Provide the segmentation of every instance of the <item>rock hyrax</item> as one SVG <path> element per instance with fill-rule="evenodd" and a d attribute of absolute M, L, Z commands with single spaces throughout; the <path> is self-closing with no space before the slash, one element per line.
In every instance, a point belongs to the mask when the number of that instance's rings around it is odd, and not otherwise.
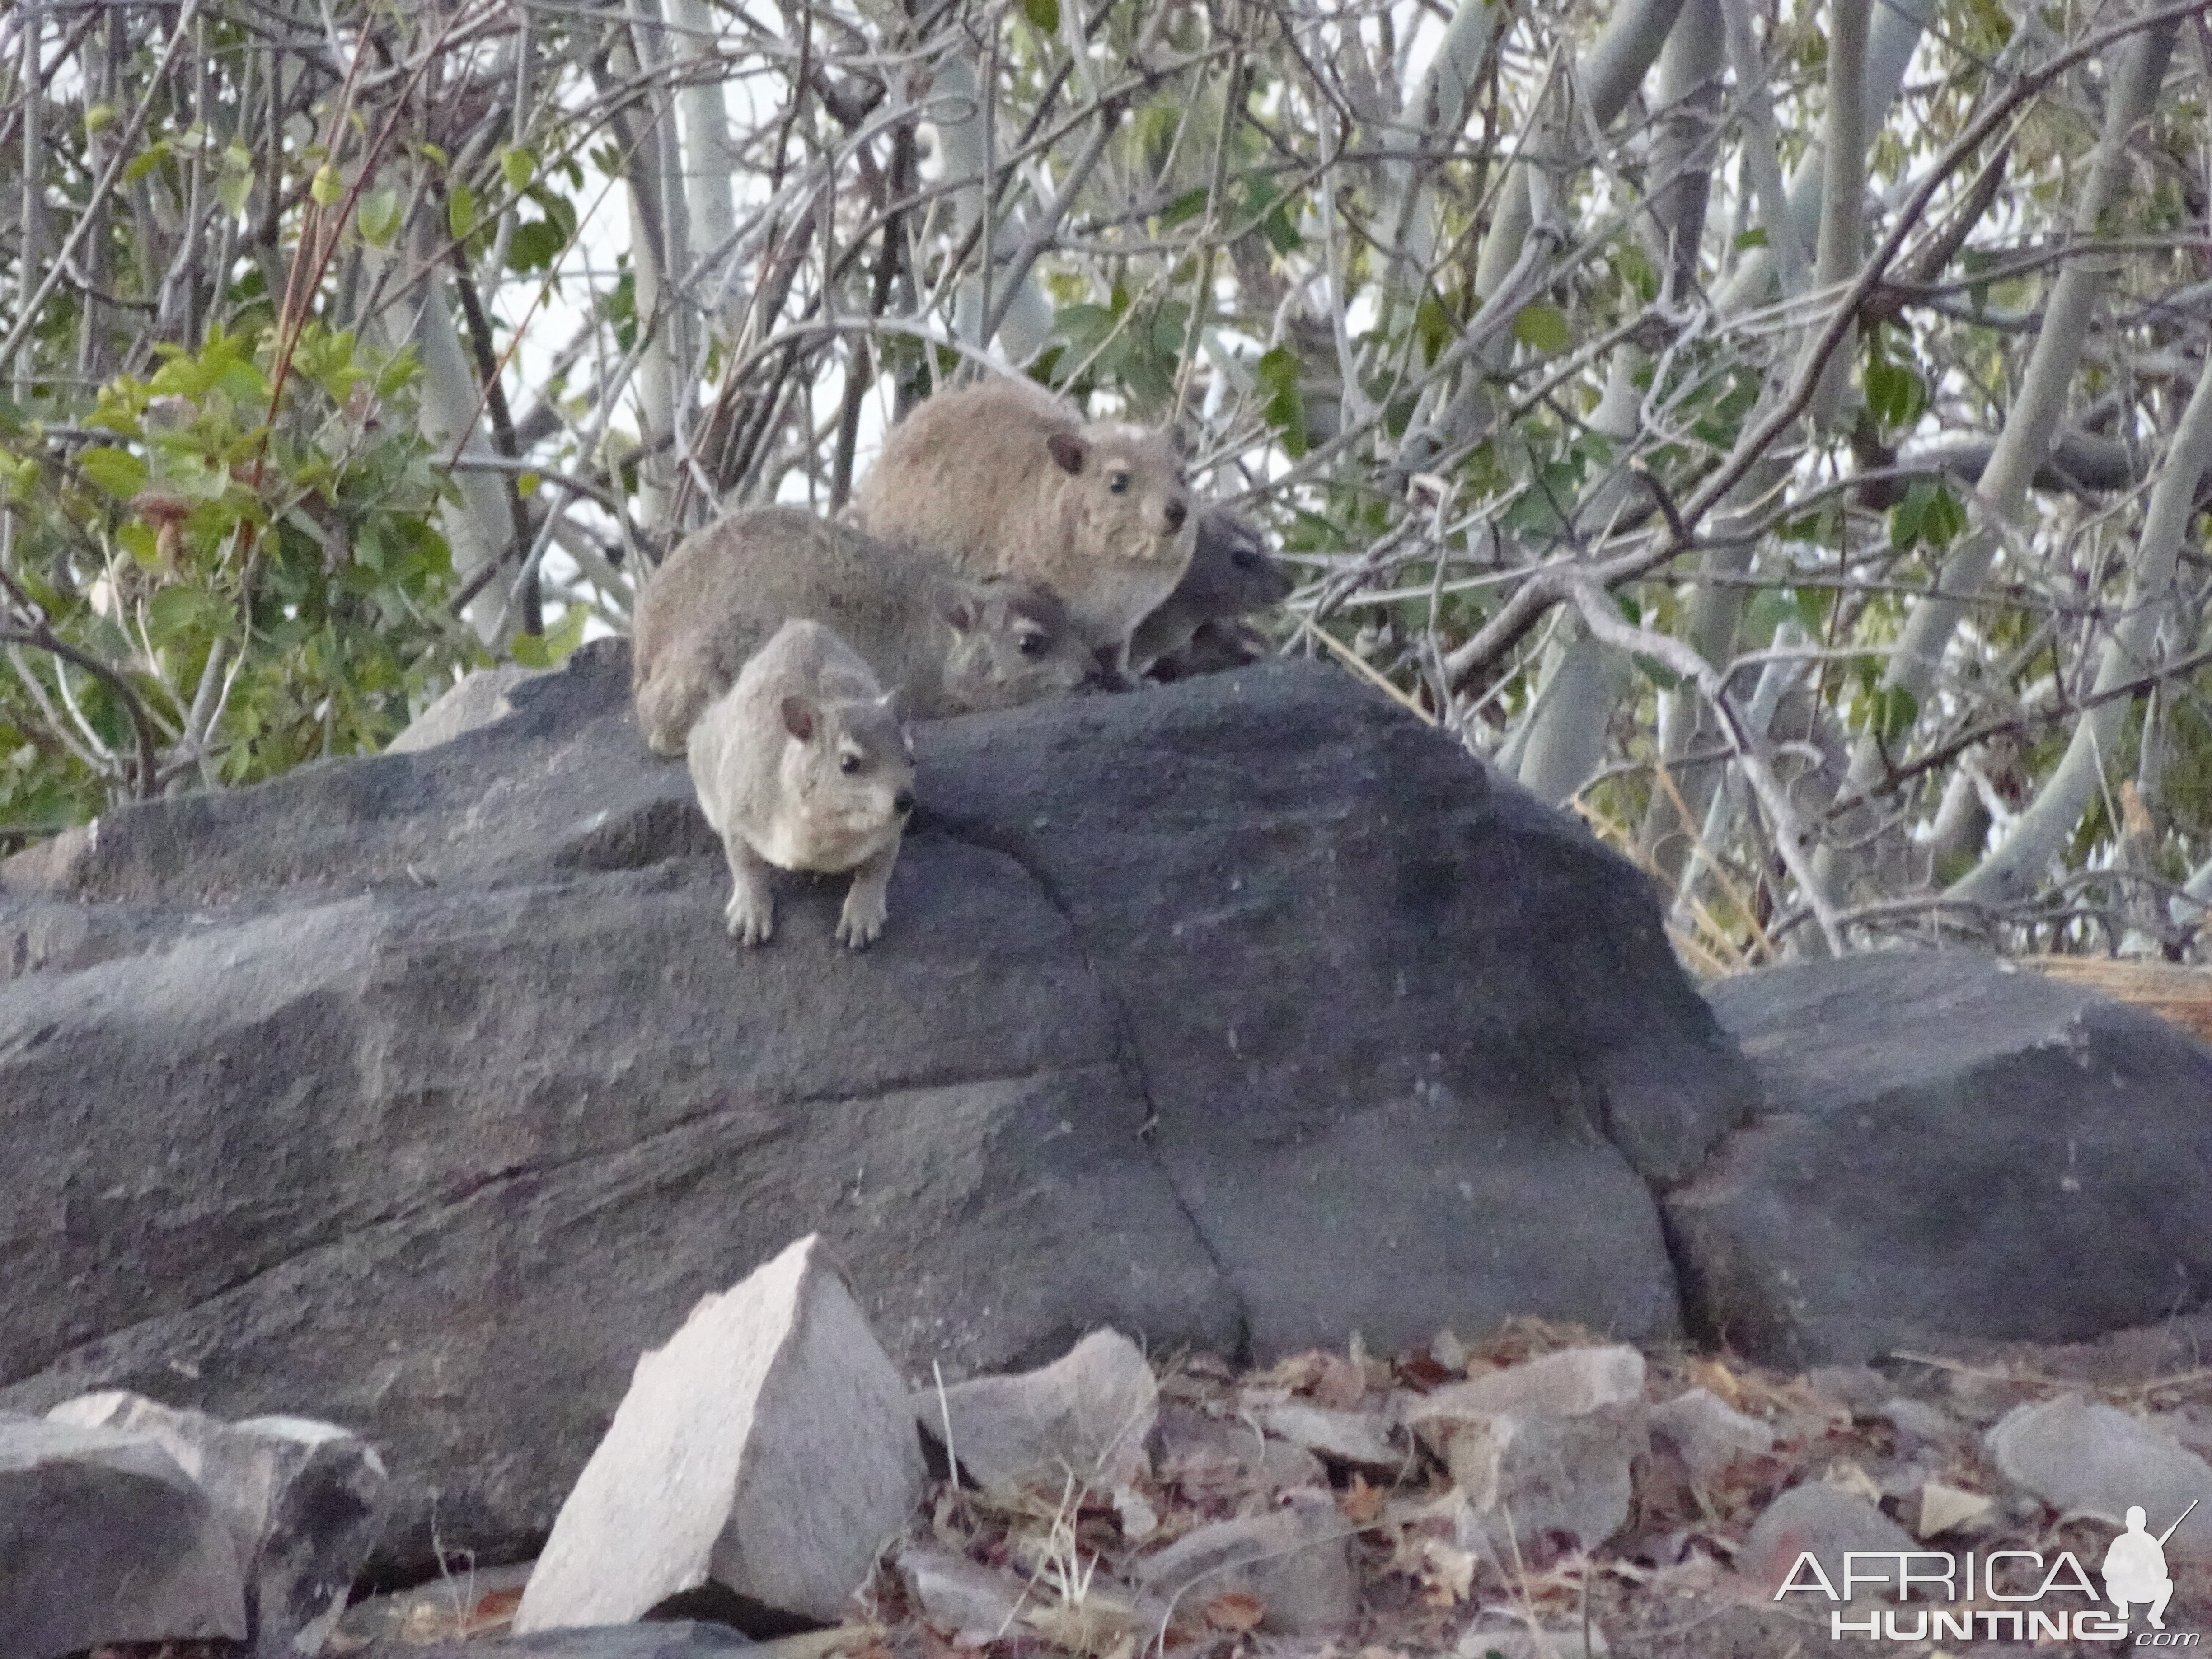
<path fill-rule="evenodd" d="M 912 803 L 913 753 L 894 705 L 863 659 L 826 626 L 804 619 L 786 622 L 690 728 L 689 766 L 704 815 L 723 841 L 734 885 L 726 914 L 729 933 L 750 946 L 772 936 L 775 909 L 768 869 L 854 873 L 835 934 L 839 942 L 860 950 L 879 935 L 886 916 L 885 891 Z"/>
<path fill-rule="evenodd" d="M 1085 422 L 1030 381 L 1008 379 L 932 396 L 890 430 L 879 457 L 854 495 L 854 518 L 868 531 L 939 552 L 970 575 L 1015 574 L 1040 580 L 1064 599 L 1079 630 L 1119 665 L 1138 623 L 1169 597 L 1191 562 L 1196 516 L 1175 444 L 1166 432 L 1118 422 Z"/>
<path fill-rule="evenodd" d="M 1259 532 L 1247 521 L 1224 508 L 1206 507 L 1198 514 L 1194 552 L 1188 571 L 1167 600 L 1143 619 L 1132 639 L 1128 663 L 1132 672 L 1143 673 L 1160 659 L 1181 651 L 1204 623 L 1242 616 L 1277 605 L 1291 592 L 1294 582 L 1287 571 L 1271 556 Z"/>
<path fill-rule="evenodd" d="M 641 729 L 657 752 L 681 755 L 691 723 L 783 621 L 805 617 L 833 629 L 867 660 L 883 684 L 902 690 L 908 713 L 924 719 L 1014 705 L 1072 691 L 1096 680 L 1097 665 L 1055 595 L 1036 583 L 1009 579 L 980 582 L 961 579 L 940 562 L 786 506 L 737 511 L 684 540 L 645 586 L 633 617 L 633 690 Z"/>

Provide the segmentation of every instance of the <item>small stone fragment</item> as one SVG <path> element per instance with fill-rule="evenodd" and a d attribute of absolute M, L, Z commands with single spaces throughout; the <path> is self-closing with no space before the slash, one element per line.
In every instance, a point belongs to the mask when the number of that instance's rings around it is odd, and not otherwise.
<path fill-rule="evenodd" d="M 1737 1571 L 1769 1593 L 1788 1583 L 1818 1590 L 1813 1570 L 1797 1571 L 1802 1558 L 1809 1553 L 1839 1599 L 1846 1595 L 1844 1556 L 1847 1553 L 1911 1552 L 1919 1548 L 1915 1540 L 1863 1498 L 1823 1481 L 1812 1481 L 1784 1492 L 1759 1516 L 1736 1559 Z M 1857 1588 L 1862 1598 L 1881 1593 L 1863 1583 Z"/>
<path fill-rule="evenodd" d="M 930 1624 L 950 1635 L 962 1646 L 979 1648 L 1004 1637 L 1014 1624 L 1027 1596 L 1025 1585 L 1010 1575 L 949 1553 L 908 1548 L 898 1553 L 896 1567 L 910 1596 Z"/>
<path fill-rule="evenodd" d="M 64 1401 L 48 1413 L 50 1420 L 146 1437 L 168 1453 L 212 1501 L 234 1539 L 245 1595 L 251 1651 L 258 1659 L 317 1654 L 345 1609 L 349 1593 L 380 1530 L 388 1479 L 374 1448 L 337 1425 L 289 1417 L 263 1417 L 232 1424 L 198 1412 L 173 1408 L 128 1391 L 109 1390 Z"/>
<path fill-rule="evenodd" d="M 1146 1443 L 1158 1412 L 1158 1382 L 1140 1350 L 1120 1333 L 1102 1329 L 1086 1336 L 1059 1361 L 1018 1376 L 982 1377 L 914 1394 L 913 1413 L 925 1432 L 940 1444 L 951 1437 L 948 1450 L 971 1478 L 986 1489 L 1039 1484 L 1058 1492 L 1072 1480 L 1075 1487 L 1104 1490 L 1127 1484 L 1144 1467 Z"/>
<path fill-rule="evenodd" d="M 1893 1397 L 1876 1408 L 1872 1414 L 1876 1419 L 1887 1422 L 1908 1444 L 1944 1444 L 1960 1437 L 1960 1426 L 1954 1419 L 1934 1406 L 1905 1397 Z"/>
<path fill-rule="evenodd" d="M 1995 1500 L 1985 1495 L 1930 1480 L 1921 1486 L 1917 1534 L 1925 1540 L 1946 1533 L 1977 1529 L 1995 1514 Z"/>
<path fill-rule="evenodd" d="M 1648 1449 L 1642 1355 L 1631 1347 L 1568 1349 L 1442 1389 L 1405 1403 L 1401 1417 L 1446 1462 L 1465 1504 L 1457 1526 L 1461 1546 L 1502 1561 L 1546 1532 L 1567 1532 L 1592 1549 L 1620 1530 L 1628 1519 L 1633 1460 Z"/>
<path fill-rule="evenodd" d="M 2168 1559 L 2212 1559 L 2212 1466 L 2161 1431 L 2112 1407 L 2069 1395 L 2013 1408 L 1987 1432 L 1984 1443 L 2001 1473 L 2062 1513 L 2089 1514 L 2119 1527 L 2130 1506 L 2144 1508 L 2148 1531 L 2159 1535 L 2180 1518 L 2192 1499 L 2201 1500 L 2164 1546 Z"/>
<path fill-rule="evenodd" d="M 1267 1432 L 1331 1462 L 1391 1477 L 1403 1471 L 1411 1460 L 1408 1452 L 1391 1444 L 1389 1424 L 1375 1414 L 1291 1403 L 1260 1407 L 1255 1414 Z"/>
<path fill-rule="evenodd" d="M 1417 1424 L 1423 1419 L 1510 1413 L 1560 1417 L 1578 1415 L 1606 1407 L 1641 1403 L 1646 1368 L 1642 1354 L 1632 1347 L 1616 1346 L 1565 1350 L 1443 1388 L 1409 1401 L 1403 1414 L 1407 1424 Z"/>
<path fill-rule="evenodd" d="M 1211 1418 L 1184 1406 L 1164 1406 L 1152 1439 L 1153 1468 L 1163 1480 L 1174 1480 L 1191 1492 L 1203 1491 L 1230 1496 L 1247 1490 L 1270 1493 L 1291 1487 L 1328 1486 L 1328 1474 L 1318 1458 L 1302 1448 L 1265 1436 L 1245 1421 Z"/>
<path fill-rule="evenodd" d="M 28 1419 L 0 1421 L 0 1659 L 52 1659 L 101 1644 L 246 1636 L 246 1610 L 234 1544 L 214 1506 L 168 1454 L 149 1440 L 107 1430 Z"/>
<path fill-rule="evenodd" d="M 1771 1426 L 1730 1407 L 1708 1389 L 1692 1389 L 1651 1410 L 1649 1422 L 1654 1437 L 1674 1447 L 1695 1480 L 1711 1483 L 1741 1457 L 1761 1455 L 1772 1451 L 1778 1439 Z"/>
<path fill-rule="evenodd" d="M 808 1235 L 729 1291 L 704 1299 L 665 1346 L 641 1358 L 628 1395 L 561 1510 L 514 1620 L 517 1634 L 634 1620 L 668 1597 L 711 1581 L 775 1609 L 830 1622 L 869 1571 L 882 1542 L 903 1525 L 921 1496 L 926 1475 L 906 1389 L 817 1236 Z"/>
<path fill-rule="evenodd" d="M 1166 1550 L 1137 1564 L 1139 1583 L 1170 1601 L 1177 1620 L 1194 1619 L 1224 1593 L 1250 1595 L 1262 1606 L 1261 1628 L 1285 1635 L 1325 1635 L 1339 1630 L 1358 1612 L 1352 1533 L 1324 1493 L 1297 1492 L 1285 1494 L 1280 1507 L 1258 1516 L 1218 1522 L 1198 1528 Z"/>
<path fill-rule="evenodd" d="M 1649 1443 L 1640 1425 L 1616 1412 L 1601 1410 L 1574 1418 L 1502 1415 L 1463 1422 L 1448 1439 L 1445 1455 L 1455 1486 L 1466 1502 L 1456 1528 L 1461 1545 L 1500 1564 L 1512 1560 L 1516 1544 L 1524 1548 L 1544 1533 L 1571 1534 L 1585 1550 L 1596 1548 L 1626 1525 L 1631 1508 L 1633 1460 Z"/>

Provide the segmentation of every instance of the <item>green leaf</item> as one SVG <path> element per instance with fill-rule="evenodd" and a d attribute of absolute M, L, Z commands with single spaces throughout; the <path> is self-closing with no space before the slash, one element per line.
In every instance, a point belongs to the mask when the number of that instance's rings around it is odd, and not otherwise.
<path fill-rule="evenodd" d="M 326 208 L 336 205 L 343 194 L 344 187 L 341 175 L 333 165 L 325 162 L 314 173 L 310 185 L 310 195 L 315 203 Z"/>
<path fill-rule="evenodd" d="M 1033 26 L 1044 33 L 1055 34 L 1059 27 L 1060 15 L 1058 0 L 1022 0 L 1023 14 Z"/>
<path fill-rule="evenodd" d="M 552 630 L 542 635 L 517 635 L 510 645 L 511 654 L 517 664 L 533 668 L 550 668 L 556 665 L 580 643 L 588 616 L 587 607 L 579 605 L 570 605 L 561 623 Z"/>
<path fill-rule="evenodd" d="M 451 185 L 448 201 L 448 223 L 453 236 L 458 240 L 465 240 L 476 228 L 477 222 L 477 206 L 473 192 L 466 183 L 457 179 Z"/>
<path fill-rule="evenodd" d="M 1303 453 L 1308 446 L 1309 437 L 1303 394 L 1300 389 L 1301 365 L 1296 354 L 1287 346 L 1279 346 L 1262 356 L 1255 365 L 1256 380 L 1264 397 L 1261 410 L 1272 425 L 1282 434 L 1286 451 L 1294 458 Z"/>
<path fill-rule="evenodd" d="M 124 451 L 104 446 L 90 447 L 77 456 L 77 466 L 86 478 L 109 495 L 125 500 L 137 495 L 148 481 L 148 469 L 144 462 Z"/>
<path fill-rule="evenodd" d="M 1908 732 L 1917 719 L 1918 707 L 1917 699 L 1908 689 L 1894 685 L 1883 687 L 1874 693 L 1869 704 L 1869 727 L 1884 744 L 1893 743 Z"/>
<path fill-rule="evenodd" d="M 145 617 L 147 630 L 156 644 L 171 642 L 198 629 L 210 613 L 208 596 L 199 588 L 174 585 L 157 591 L 147 602 Z"/>
<path fill-rule="evenodd" d="M 1512 328 L 1516 339 L 1547 355 L 1566 351 L 1572 345 L 1572 326 L 1563 310 L 1538 301 L 1524 307 L 1516 316 Z"/>
<path fill-rule="evenodd" d="M 234 143 L 224 151 L 222 168 L 214 185 L 217 199 L 226 213 L 234 218 L 245 211 L 257 179 L 250 154 L 242 146 Z"/>
<path fill-rule="evenodd" d="M 359 200 L 356 217 L 362 237 L 371 246 L 380 248 L 391 246 L 398 233 L 402 217 L 398 189 L 387 187 L 366 193 Z"/>
<path fill-rule="evenodd" d="M 1769 240 L 1768 234 L 1763 227 L 1754 227 L 1737 235 L 1734 240 L 1734 248 L 1739 252 L 1768 246 Z"/>
<path fill-rule="evenodd" d="M 124 184 L 135 184 L 151 172 L 170 155 L 172 147 L 167 140 L 160 140 L 150 145 L 131 161 L 125 167 L 122 177 Z"/>
<path fill-rule="evenodd" d="M 501 170 L 511 191 L 519 193 L 525 191 L 535 176 L 538 167 L 538 158 L 533 149 L 520 146 L 503 149 L 500 154 Z"/>
<path fill-rule="evenodd" d="M 1939 483 L 1923 515 L 1920 526 L 1921 538 L 1925 544 L 1938 550 L 1948 548 L 1968 526 L 1966 509 L 1948 488 Z"/>
<path fill-rule="evenodd" d="M 1188 191 L 1177 198 L 1163 210 L 1159 216 L 1163 227 L 1170 227 L 1185 222 L 1202 212 L 1207 202 L 1207 191 L 1201 187 Z"/>
<path fill-rule="evenodd" d="M 1868 410 L 1884 427 L 1899 428 L 1911 424 L 1926 406 L 1925 386 L 1918 374 L 1908 365 L 1891 363 L 1880 357 L 1870 357 L 1863 374 Z"/>
<path fill-rule="evenodd" d="M 566 245 L 566 238 L 555 226 L 542 220 L 532 220 L 519 225 L 508 242 L 508 264 L 511 270 L 520 272 L 551 269 Z"/>

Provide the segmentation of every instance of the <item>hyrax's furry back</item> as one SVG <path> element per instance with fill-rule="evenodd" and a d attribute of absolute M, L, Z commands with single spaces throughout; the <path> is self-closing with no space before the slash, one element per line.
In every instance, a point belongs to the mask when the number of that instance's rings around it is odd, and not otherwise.
<path fill-rule="evenodd" d="M 1013 574 L 1040 580 L 1063 598 L 1076 624 L 1093 645 L 1121 653 L 1140 620 L 1170 595 L 1191 561 L 1195 514 L 1175 446 L 1167 433 L 1117 422 L 1086 423 L 1026 380 L 1002 380 L 931 397 L 890 431 L 879 458 L 854 495 L 854 516 L 866 529 L 939 552 L 973 575 Z"/>
<path fill-rule="evenodd" d="M 884 684 L 902 689 L 908 713 L 921 719 L 1011 706 L 1074 690 L 1095 677 L 1096 663 L 1054 595 L 1036 584 L 1012 580 L 977 583 L 963 580 L 942 562 L 791 507 L 770 507 L 733 513 L 684 540 L 643 589 L 633 620 L 633 690 L 641 729 L 657 752 L 681 754 L 692 722 L 781 622 L 798 616 L 832 628 L 863 656 Z"/>
<path fill-rule="evenodd" d="M 1292 578 L 1269 554 L 1259 531 L 1247 521 L 1224 508 L 1206 507 L 1199 513 L 1194 555 L 1188 570 L 1168 599 L 1140 623 L 1131 641 L 1129 667 L 1139 674 L 1182 649 L 1205 623 L 1243 616 L 1278 604 L 1292 591 Z"/>
<path fill-rule="evenodd" d="M 750 946 L 772 936 L 775 914 L 768 868 L 854 874 L 835 933 L 839 942 L 860 949 L 880 934 L 886 915 L 885 892 L 912 801 L 913 755 L 893 703 L 863 659 L 830 629 L 810 620 L 785 623 L 694 725 L 689 737 L 689 765 L 703 813 L 724 842 L 734 888 L 725 914 L 729 933 Z"/>

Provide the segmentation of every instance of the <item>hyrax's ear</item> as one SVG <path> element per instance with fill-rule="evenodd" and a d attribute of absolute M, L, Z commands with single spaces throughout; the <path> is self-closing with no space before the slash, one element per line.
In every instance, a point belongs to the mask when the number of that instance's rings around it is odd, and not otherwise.
<path fill-rule="evenodd" d="M 817 705 L 805 696 L 795 694 L 783 697 L 781 707 L 781 719 L 791 736 L 803 742 L 811 741 L 818 726 L 820 716 Z"/>
<path fill-rule="evenodd" d="M 1070 433 L 1054 432 L 1048 437 L 1047 447 L 1054 462 L 1066 473 L 1075 476 L 1082 471 L 1085 462 L 1087 447 L 1080 437 Z"/>

